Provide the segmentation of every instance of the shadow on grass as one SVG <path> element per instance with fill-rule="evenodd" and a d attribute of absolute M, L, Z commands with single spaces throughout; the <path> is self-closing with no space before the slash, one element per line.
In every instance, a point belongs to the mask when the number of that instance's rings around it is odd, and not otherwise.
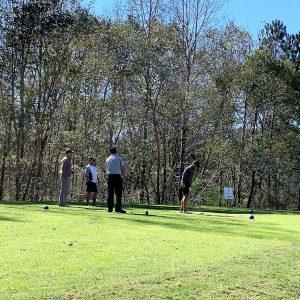
<path fill-rule="evenodd" d="M 196 212 L 207 212 L 225 214 L 249 214 L 250 209 L 243 208 L 225 207 L 218 207 L 202 206 L 197 207 L 193 207 L 192 210 Z M 174 211 L 178 211 L 180 206 L 168 205 L 142 204 L 130 204 L 131 209 L 137 208 L 144 209 L 155 209 L 165 211 L 163 210 Z M 17 201 L 0 201 L 0 205 L 29 206 L 40 204 L 41 206 L 48 205 L 55 205 L 58 203 L 53 201 L 33 202 L 35 201 L 30 202 L 26 201 L 27 202 Z M 275 210 L 261 209 L 254 209 L 254 214 L 278 214 L 289 215 L 291 214 L 300 215 L 300 211 Z M 70 208 L 78 207 L 87 208 L 85 203 L 69 202 Z M 102 207 L 106 208 L 106 203 L 102 202 L 96 207 Z M 129 203 L 124 203 L 124 208 L 129 209 Z"/>
<path fill-rule="evenodd" d="M 197 212 L 207 212 L 225 214 L 249 214 L 249 213 L 251 209 L 242 208 L 226 207 L 218 207 L 202 206 L 198 206 L 196 207 L 192 207 L 191 210 Z M 134 205 L 129 205 L 133 208 L 153 209 L 162 210 L 166 210 L 179 211 L 179 206 L 169 205 L 159 205 L 137 204 L 132 204 Z M 254 214 L 287 214 L 287 215 L 292 214 L 300 215 L 300 211 L 295 211 L 277 210 L 257 209 L 259 210 L 253 209 L 254 210 Z M 128 207 L 128 204 L 126 204 L 125 207 Z"/>
<path fill-rule="evenodd" d="M 21 215 L 19 216 L 25 215 L 27 211 L 44 214 L 52 214 L 68 216 L 78 217 L 82 218 L 83 216 L 87 217 L 91 219 L 99 219 L 99 212 L 104 212 L 100 207 L 96 207 L 90 206 L 91 207 L 83 206 L 74 206 L 60 207 L 57 205 L 48 205 L 48 209 L 44 209 L 44 203 L 40 203 L 36 204 L 29 203 L 26 205 L 15 205 L 10 203 L 9 205 L 5 205 L 5 209 L 12 211 L 14 215 Z M 3 207 L 3 205 L 0 205 L 0 208 Z"/>
<path fill-rule="evenodd" d="M 0 215 L 0 221 L 15 222 L 23 222 L 25 221 L 21 220 L 14 218 L 3 216 Z"/>
<path fill-rule="evenodd" d="M 123 218 L 123 220 L 143 225 L 152 226 L 157 226 L 170 228 L 178 230 L 185 230 L 198 232 L 215 233 L 222 234 L 230 236 L 240 236 L 259 239 L 263 239 L 282 240 L 292 242 L 298 241 L 300 237 L 300 231 L 286 230 L 275 225 L 262 226 L 256 227 L 252 227 L 253 221 L 249 219 L 249 224 L 243 223 L 238 223 L 228 224 L 227 220 L 223 222 L 218 220 L 206 219 L 205 215 L 205 220 L 200 223 L 192 219 L 188 220 L 189 223 L 185 223 L 164 221 L 163 222 L 157 221 L 153 218 L 147 218 L 150 216 L 145 216 L 145 218 Z M 165 218 L 170 219 L 167 215 Z M 113 218 L 117 218 L 115 215 Z M 119 220 L 122 218 L 118 218 Z"/>
<path fill-rule="evenodd" d="M 191 218 L 187 215 L 178 213 L 170 215 L 166 214 L 159 214 L 159 211 L 163 212 L 169 210 L 178 210 L 178 208 L 169 209 L 165 206 L 136 205 L 131 207 L 133 210 L 131 214 L 129 210 L 126 214 L 107 213 L 104 205 L 100 207 L 87 207 L 84 205 L 74 205 L 62 208 L 57 205 L 51 205 L 47 211 L 43 209 L 44 203 L 27 203 L 20 204 L 6 203 L 7 208 L 24 210 L 29 209 L 34 211 L 41 212 L 76 216 L 80 217 L 84 216 L 93 219 L 99 220 L 104 212 L 108 218 L 110 218 L 142 225 L 166 227 L 177 230 L 187 230 L 197 232 L 205 232 L 222 234 L 230 236 L 242 236 L 252 238 L 282 240 L 294 242 L 297 238 L 300 239 L 300 231 L 287 230 L 283 228 L 278 224 L 274 223 L 269 223 L 265 224 L 260 223 L 256 226 L 255 220 L 248 220 L 249 213 L 246 215 L 242 213 L 242 210 L 234 211 L 234 213 L 228 213 L 228 211 L 221 208 L 200 208 L 200 212 L 195 211 Z M 149 215 L 145 215 L 145 212 L 140 212 L 141 209 L 145 210 L 149 210 Z M 11 218 L 3 217 L 3 220 L 10 221 L 15 219 Z M 6 206 L 2 201 L 1 206 Z M 263 217 L 261 214 L 260 219 Z"/>
<path fill-rule="evenodd" d="M 210 207 L 204 206 L 206 207 L 198 207 L 197 209 L 198 211 L 207 212 L 217 213 L 234 214 L 249 214 L 250 210 L 250 209 L 235 208 L 217 207 Z M 300 211 L 295 211 L 275 210 L 267 210 L 261 209 L 257 210 L 253 209 L 255 215 L 256 214 L 271 214 L 296 215 L 300 215 Z"/>

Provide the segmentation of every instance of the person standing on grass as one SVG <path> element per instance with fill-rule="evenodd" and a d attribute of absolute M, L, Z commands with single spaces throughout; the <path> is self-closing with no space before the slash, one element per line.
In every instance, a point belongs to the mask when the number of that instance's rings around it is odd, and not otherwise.
<path fill-rule="evenodd" d="M 111 155 L 106 159 L 105 166 L 105 173 L 107 177 L 108 196 L 107 200 L 108 212 L 112 212 L 114 205 L 114 194 L 116 194 L 116 199 L 115 212 L 122 213 L 126 213 L 126 211 L 122 209 L 121 198 L 122 200 L 123 180 L 125 177 L 125 166 L 124 161 L 117 153 L 116 147 L 110 150 Z"/>
<path fill-rule="evenodd" d="M 61 188 L 59 200 L 59 206 L 66 206 L 67 202 L 67 197 L 69 189 L 72 173 L 72 159 L 74 151 L 71 151 L 73 150 L 67 148 L 65 152 L 65 156 L 62 160 L 61 163 L 61 172 L 60 170 L 61 176 Z"/>
<path fill-rule="evenodd" d="M 181 182 L 180 195 L 181 200 L 180 213 L 182 213 L 191 214 L 192 212 L 187 209 L 187 207 L 189 199 L 189 194 L 190 188 L 192 184 L 193 179 L 194 171 L 199 169 L 199 165 L 200 166 L 198 161 L 194 161 L 192 164 L 187 167 L 186 168 L 183 173 Z"/>
<path fill-rule="evenodd" d="M 86 197 L 86 205 L 89 205 L 90 196 L 92 193 L 93 206 L 96 206 L 97 189 L 97 185 L 98 173 L 96 165 L 96 159 L 91 157 L 90 159 L 89 157 L 89 163 L 86 167 L 84 175 L 86 180 L 86 187 L 87 185 L 86 192 L 87 192 Z"/>

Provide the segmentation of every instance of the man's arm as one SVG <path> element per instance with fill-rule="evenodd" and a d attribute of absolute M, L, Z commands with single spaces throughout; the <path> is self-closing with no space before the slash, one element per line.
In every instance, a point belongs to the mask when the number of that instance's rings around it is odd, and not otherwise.
<path fill-rule="evenodd" d="M 186 168 L 183 173 L 182 178 L 181 184 L 184 189 L 186 182 L 187 184 L 187 179 L 189 175 L 189 170 L 190 169 Z"/>
<path fill-rule="evenodd" d="M 120 166 L 121 168 L 121 175 L 123 179 L 125 179 L 126 173 L 125 164 L 123 159 L 121 158 Z"/>
<path fill-rule="evenodd" d="M 88 182 L 90 181 L 89 174 L 90 170 L 89 167 L 86 167 L 84 175 L 87 183 Z"/>
<path fill-rule="evenodd" d="M 61 174 L 63 177 L 67 177 L 67 160 L 65 159 L 62 160 Z"/>
<path fill-rule="evenodd" d="M 125 166 L 122 166 L 121 169 L 121 175 L 124 179 L 126 175 L 126 171 Z"/>
<path fill-rule="evenodd" d="M 102 168 L 103 172 L 103 178 L 106 179 L 107 179 L 107 160 L 106 160 L 103 166 L 103 170 Z"/>

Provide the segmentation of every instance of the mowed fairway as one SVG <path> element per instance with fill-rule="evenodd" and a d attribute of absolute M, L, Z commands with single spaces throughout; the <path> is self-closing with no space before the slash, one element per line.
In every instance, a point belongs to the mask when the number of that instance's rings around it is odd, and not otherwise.
<path fill-rule="evenodd" d="M 63 208 L 49 204 L 49 210 L 44 210 L 42 204 L 21 204 L 1 203 L 0 208 L 0 296 L 1 300 L 6 299 L 273 299 L 300 299 L 300 215 L 296 213 L 272 212 L 258 212 L 255 216 L 255 220 L 249 220 L 247 211 L 210 208 L 201 208 L 192 215 L 180 214 L 177 209 L 164 207 L 147 207 L 150 216 L 145 215 L 146 208 L 140 207 L 133 209 L 134 214 L 107 213 L 104 207 L 87 207 L 75 205 Z"/>

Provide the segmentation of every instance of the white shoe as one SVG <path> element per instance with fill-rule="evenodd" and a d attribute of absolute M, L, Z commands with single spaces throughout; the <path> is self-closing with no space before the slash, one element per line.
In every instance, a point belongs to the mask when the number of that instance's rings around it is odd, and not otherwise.
<path fill-rule="evenodd" d="M 180 213 L 183 213 L 185 211 L 182 209 L 180 209 Z"/>
<path fill-rule="evenodd" d="M 187 209 L 183 211 L 183 213 L 188 214 L 192 214 L 192 212 Z"/>

